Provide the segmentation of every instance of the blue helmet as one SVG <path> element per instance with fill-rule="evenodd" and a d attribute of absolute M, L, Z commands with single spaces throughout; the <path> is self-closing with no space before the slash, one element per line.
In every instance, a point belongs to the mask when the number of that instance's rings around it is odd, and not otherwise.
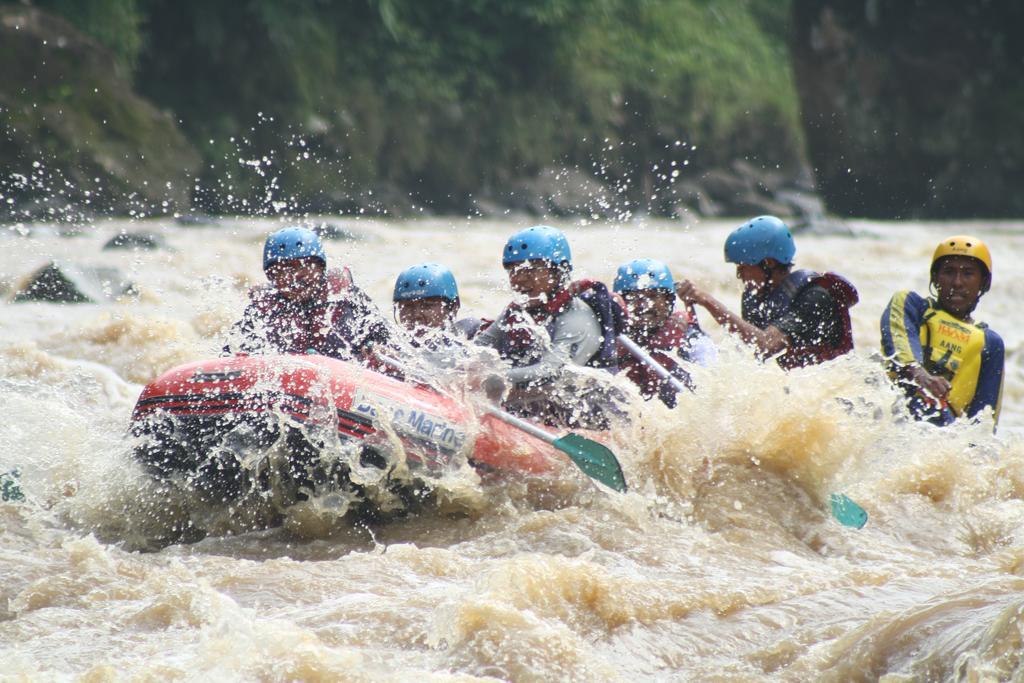
<path fill-rule="evenodd" d="M 571 252 L 567 241 L 563 233 L 558 229 L 548 226 L 539 225 L 522 230 L 511 236 L 506 243 L 503 253 L 503 265 L 506 266 L 536 259 L 546 260 L 556 265 L 565 264 L 571 265 Z"/>
<path fill-rule="evenodd" d="M 767 258 L 771 258 L 784 265 L 792 264 L 796 249 L 794 241 L 788 226 L 777 217 L 766 215 L 754 218 L 734 230 L 728 237 L 725 244 L 725 258 L 727 262 L 745 265 L 757 265 Z"/>
<path fill-rule="evenodd" d="M 652 259 L 636 259 L 620 266 L 613 284 L 614 291 L 619 293 L 644 290 L 664 290 L 674 293 L 674 280 L 668 266 L 662 262 Z"/>
<path fill-rule="evenodd" d="M 431 297 L 438 297 L 453 301 L 458 299 L 458 290 L 455 278 L 452 273 L 447 267 L 434 263 L 426 263 L 412 266 L 402 271 L 396 280 L 393 295 L 393 302 L 407 301 Z"/>
<path fill-rule="evenodd" d="M 312 230 L 300 227 L 292 227 L 279 230 L 269 235 L 264 245 L 263 260 L 263 266 L 264 270 L 281 261 L 310 257 L 317 258 L 326 266 L 326 257 L 320 237 Z"/>

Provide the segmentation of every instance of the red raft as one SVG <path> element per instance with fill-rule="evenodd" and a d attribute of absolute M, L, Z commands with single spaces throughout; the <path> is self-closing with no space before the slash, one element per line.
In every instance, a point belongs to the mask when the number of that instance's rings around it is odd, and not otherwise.
<path fill-rule="evenodd" d="M 418 477 L 436 476 L 465 462 L 486 471 L 550 474 L 561 470 L 565 459 L 547 444 L 489 415 L 476 416 L 466 406 L 443 394 L 415 385 L 407 384 L 347 362 L 311 355 L 241 356 L 191 363 L 172 369 L 145 387 L 132 413 L 132 434 L 140 439 L 135 456 L 158 477 L 181 478 L 216 500 L 229 501 L 258 485 L 244 463 L 255 454 L 283 447 L 287 455 L 287 475 L 302 487 L 346 480 L 353 460 L 326 457 L 332 449 L 354 449 L 360 466 L 390 467 L 387 452 L 397 437 L 411 472 Z"/>

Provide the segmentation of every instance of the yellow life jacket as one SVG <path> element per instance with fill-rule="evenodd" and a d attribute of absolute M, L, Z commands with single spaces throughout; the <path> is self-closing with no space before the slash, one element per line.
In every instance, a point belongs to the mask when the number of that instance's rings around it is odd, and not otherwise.
<path fill-rule="evenodd" d="M 951 384 L 948 400 L 949 406 L 957 416 L 961 415 L 974 398 L 979 377 L 985 340 L 985 326 L 960 320 L 945 311 L 930 307 L 926 312 L 919 333 L 925 360 L 924 367 L 930 373 L 945 377 Z"/>

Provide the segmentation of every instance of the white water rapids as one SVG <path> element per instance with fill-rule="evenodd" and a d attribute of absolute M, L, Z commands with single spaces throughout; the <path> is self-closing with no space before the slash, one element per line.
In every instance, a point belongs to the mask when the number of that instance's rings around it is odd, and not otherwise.
<path fill-rule="evenodd" d="M 613 444 L 632 489 L 625 495 L 598 492 L 571 468 L 561 481 L 484 484 L 464 475 L 452 483 L 441 506 L 372 529 L 297 515 L 281 529 L 214 536 L 148 553 L 133 550 L 150 530 L 134 504 L 147 479 L 124 444 L 130 412 L 142 385 L 175 364 L 218 355 L 225 330 L 242 311 L 247 286 L 261 281 L 261 244 L 277 222 L 226 219 L 216 226 L 185 227 L 171 221 L 101 222 L 70 238 L 39 224 L 0 232 L 0 286 L 6 289 L 0 340 L 0 472 L 18 466 L 26 502 L 0 503 L 0 679 L 110 681 L 551 680 L 1023 680 L 1024 674 L 1024 320 L 1017 307 L 1024 296 L 1024 223 L 853 223 L 857 237 L 797 235 L 798 266 L 839 271 L 857 285 L 862 301 L 853 310 L 856 353 L 826 366 L 786 373 L 739 350 L 705 314 L 700 320 L 721 345 L 719 364 L 694 374 L 698 389 L 672 412 L 652 402 Z M 993 248 L 994 284 L 975 314 L 1004 336 L 1008 357 L 1000 429 L 963 425 L 942 429 L 905 420 L 876 360 L 879 315 L 896 289 L 926 290 L 930 254 L 940 237 L 964 232 L 978 234 Z M 453 268 L 462 290 L 463 313 L 494 317 L 509 295 L 499 256 L 505 237 L 527 223 L 436 219 L 401 222 L 344 222 L 362 240 L 327 242 L 331 265 L 350 264 L 356 280 L 387 313 L 395 274 L 410 264 L 434 259 Z M 740 284 L 722 257 L 723 238 L 738 222 L 593 224 L 562 222 L 575 254 L 576 274 L 610 281 L 618 264 L 635 257 L 658 257 L 738 310 Z M 51 260 L 118 267 L 138 288 L 139 296 L 101 304 L 11 303 L 19 279 Z M 104 242 L 122 229 L 160 232 L 174 251 L 101 251 Z M 871 519 L 862 531 L 842 527 L 827 515 L 828 494 L 843 491 L 867 509 Z"/>

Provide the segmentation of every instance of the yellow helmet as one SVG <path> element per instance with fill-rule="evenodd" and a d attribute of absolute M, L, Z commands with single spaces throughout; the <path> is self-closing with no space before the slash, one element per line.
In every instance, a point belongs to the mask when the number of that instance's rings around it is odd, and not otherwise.
<path fill-rule="evenodd" d="M 956 234 L 956 236 L 942 240 L 932 256 L 932 265 L 944 256 L 971 256 L 984 263 L 990 275 L 992 271 L 992 256 L 983 242 L 969 234 Z"/>
<path fill-rule="evenodd" d="M 959 235 L 946 238 L 939 243 L 934 252 L 932 260 L 932 269 L 933 273 L 938 259 L 948 256 L 965 256 L 972 257 L 982 262 L 987 270 L 990 279 L 992 272 L 992 260 L 990 252 L 985 243 L 976 237 L 968 235 Z"/>

